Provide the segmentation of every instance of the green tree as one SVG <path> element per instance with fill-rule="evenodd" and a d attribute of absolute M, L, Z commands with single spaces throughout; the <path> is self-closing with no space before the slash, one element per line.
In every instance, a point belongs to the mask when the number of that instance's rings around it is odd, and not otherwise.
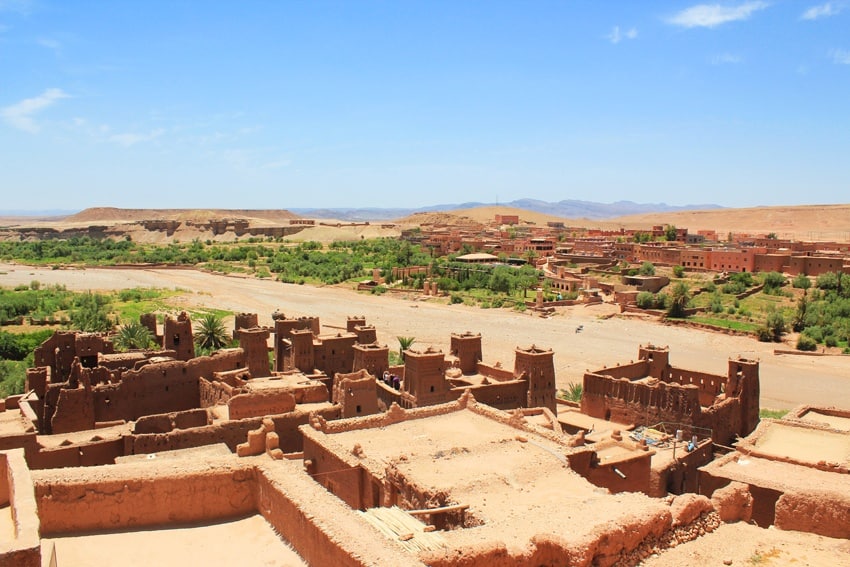
<path fill-rule="evenodd" d="M 782 335 L 787 331 L 787 325 L 783 314 L 777 310 L 773 309 L 768 313 L 764 327 L 758 330 L 759 339 L 763 341 L 769 341 L 780 342 Z"/>
<path fill-rule="evenodd" d="M 684 267 L 680 265 L 677 265 L 672 268 L 674 276 L 678 278 L 682 278 L 684 275 L 685 271 Z"/>
<path fill-rule="evenodd" d="M 677 236 L 677 228 L 673 225 L 667 225 L 665 229 L 665 239 L 671 242 L 676 240 Z"/>
<path fill-rule="evenodd" d="M 806 275 L 802 274 L 798 274 L 792 281 L 792 287 L 799 289 L 807 290 L 811 288 L 812 283 L 810 279 Z"/>
<path fill-rule="evenodd" d="M 638 271 L 639 275 L 646 276 L 654 276 L 656 274 L 654 265 L 650 262 L 644 261 Z"/>
<path fill-rule="evenodd" d="M 680 318 L 685 316 L 685 311 L 691 299 L 689 287 L 685 282 L 680 281 L 675 284 L 671 291 L 670 300 L 668 310 L 668 316 L 676 318 Z"/>
<path fill-rule="evenodd" d="M 113 341 L 116 347 L 123 350 L 140 349 L 146 349 L 151 347 L 154 343 L 154 338 L 150 330 L 138 321 L 130 321 L 120 327 Z"/>
<path fill-rule="evenodd" d="M 106 332 L 111 330 L 114 326 L 113 320 L 109 317 L 108 300 L 105 296 L 88 292 L 78 296 L 75 300 L 75 308 L 72 309 L 69 315 L 71 328 L 86 332 Z"/>
<path fill-rule="evenodd" d="M 221 349 L 229 343 L 230 338 L 221 317 L 213 313 L 204 313 L 196 324 L 194 330 L 194 341 L 197 347 L 207 352 Z"/>

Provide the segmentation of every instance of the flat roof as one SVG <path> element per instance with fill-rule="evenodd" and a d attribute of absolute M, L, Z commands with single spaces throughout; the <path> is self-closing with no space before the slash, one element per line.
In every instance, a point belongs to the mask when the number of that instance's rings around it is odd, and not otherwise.
<path fill-rule="evenodd" d="M 846 466 L 850 465 L 850 435 L 846 434 L 799 426 L 776 421 L 767 423 L 755 438 L 751 446 L 761 453 L 769 456 L 790 458 L 799 462 L 814 465 L 821 461 L 829 463 L 836 463 Z"/>
<path fill-rule="evenodd" d="M 825 424 L 833 429 L 850 432 L 850 417 L 831 415 L 815 410 L 809 410 L 803 414 L 800 418 L 803 421 L 819 424 Z"/>
<path fill-rule="evenodd" d="M 599 526 L 620 520 L 628 524 L 627 519 L 656 512 L 666 506 L 659 501 L 636 493 L 611 494 L 594 486 L 566 466 L 564 455 L 572 449 L 544 435 L 521 430 L 476 412 L 466 409 L 439 415 L 407 420 L 387 426 L 328 433 L 329 437 L 345 451 L 359 443 L 365 457 L 380 467 L 374 474 L 383 474 L 383 468 L 392 463 L 410 482 L 435 492 L 444 491 L 450 502 L 469 506 L 467 513 L 483 523 L 476 527 L 443 532 L 448 549 L 464 549 L 483 544 L 505 544 L 511 554 L 521 554 L 535 536 L 546 535 L 576 541 L 591 534 Z"/>

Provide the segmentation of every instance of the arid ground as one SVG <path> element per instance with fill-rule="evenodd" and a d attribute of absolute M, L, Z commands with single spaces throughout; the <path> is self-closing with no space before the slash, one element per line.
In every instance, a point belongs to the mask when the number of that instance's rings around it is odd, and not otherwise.
<path fill-rule="evenodd" d="M 816 356 L 774 355 L 775 343 L 762 343 L 750 338 L 660 324 L 648 318 L 614 315 L 616 308 L 609 305 L 561 308 L 549 319 L 505 309 L 483 309 L 418 300 L 413 296 L 373 295 L 356 292 L 348 288 L 299 286 L 264 280 L 214 275 L 190 269 L 52 269 L 0 264 L 0 285 L 12 286 L 37 280 L 45 284 L 63 284 L 74 290 L 113 290 L 140 286 L 188 290 L 177 298 L 176 308 L 204 306 L 259 314 L 261 325 L 272 325 L 271 314 L 277 309 L 288 316 L 319 315 L 323 334 L 343 331 L 347 316 L 362 315 L 377 328 L 379 341 L 393 348 L 398 346 L 397 336 L 416 336 L 414 348 L 432 345 L 447 351 L 451 332 L 473 331 L 482 333 L 484 362 L 501 361 L 504 366 L 513 365 L 513 348 L 533 345 L 554 349 L 558 387 L 581 381 L 584 371 L 635 359 L 640 344 L 669 345 L 671 365 L 725 375 L 728 358 L 742 356 L 760 359 L 761 407 L 787 409 L 803 403 L 826 406 L 850 407 L 850 356 Z M 583 332 L 575 332 L 580 324 Z"/>

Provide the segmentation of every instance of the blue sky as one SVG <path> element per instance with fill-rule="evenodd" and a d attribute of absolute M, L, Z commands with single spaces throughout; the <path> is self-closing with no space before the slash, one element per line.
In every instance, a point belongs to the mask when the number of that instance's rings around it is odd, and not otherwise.
<path fill-rule="evenodd" d="M 79 209 L 92 206 L 175 208 L 413 207 L 470 201 L 503 202 L 517 199 L 708 203 L 732 206 L 850 202 L 850 2 L 756 1 L 714 3 L 610 1 L 284 1 L 212 2 L 0 0 L 0 209 Z"/>

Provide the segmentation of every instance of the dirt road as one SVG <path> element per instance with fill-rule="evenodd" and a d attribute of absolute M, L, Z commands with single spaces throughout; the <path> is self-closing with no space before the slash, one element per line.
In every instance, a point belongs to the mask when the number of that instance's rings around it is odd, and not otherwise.
<path fill-rule="evenodd" d="M 0 286 L 8 287 L 37 280 L 44 284 L 63 284 L 74 290 L 109 290 L 139 287 L 177 288 L 188 291 L 177 299 L 188 307 L 201 305 L 241 312 L 254 312 L 260 315 L 260 324 L 271 325 L 271 315 L 276 309 L 290 316 L 319 315 L 325 334 L 343 330 L 347 316 L 362 315 L 377 328 L 379 340 L 395 349 L 398 335 L 416 337 L 414 348 L 430 345 L 448 351 L 451 332 L 481 332 L 485 362 L 501 361 L 506 367 L 512 367 L 515 347 L 535 346 L 554 349 L 558 387 L 580 381 L 584 371 L 635 359 L 640 344 L 669 345 L 673 366 L 726 375 L 727 359 L 740 355 L 761 360 L 761 406 L 783 410 L 802 403 L 850 408 L 850 357 L 774 356 L 774 345 L 745 338 L 659 324 L 648 320 L 621 317 L 599 318 L 615 309 L 610 306 L 560 308 L 554 317 L 547 319 L 503 309 L 483 309 L 398 298 L 391 295 L 375 296 L 334 287 L 315 288 L 262 280 L 220 276 L 184 269 L 78 269 L 57 270 L 0 264 Z M 584 326 L 581 333 L 574 332 L 579 324 Z"/>

